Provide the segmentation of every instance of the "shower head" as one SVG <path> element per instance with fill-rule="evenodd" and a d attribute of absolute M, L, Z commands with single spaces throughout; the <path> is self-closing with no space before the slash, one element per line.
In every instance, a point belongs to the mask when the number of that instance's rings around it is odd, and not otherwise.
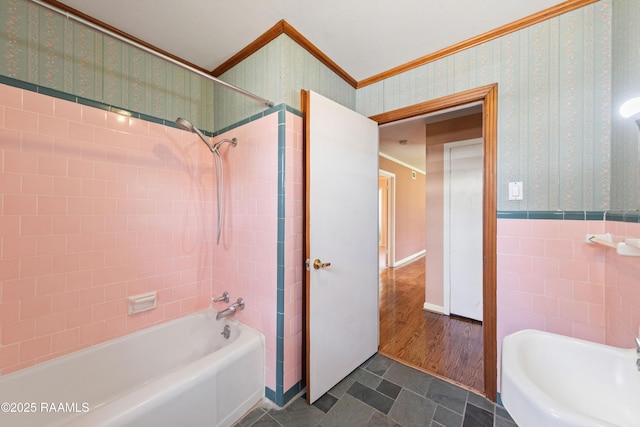
<path fill-rule="evenodd" d="M 192 132 L 197 134 L 208 147 L 213 154 L 216 147 L 214 148 L 202 133 L 202 132 L 193 125 L 189 120 L 180 117 L 175 120 L 175 122 L 181 129 Z"/>
<path fill-rule="evenodd" d="M 234 148 L 237 144 L 237 140 L 235 137 L 231 139 L 223 139 L 217 142 L 213 147 L 214 150 L 218 150 L 218 149 L 223 143 L 227 142 L 231 144 Z"/>

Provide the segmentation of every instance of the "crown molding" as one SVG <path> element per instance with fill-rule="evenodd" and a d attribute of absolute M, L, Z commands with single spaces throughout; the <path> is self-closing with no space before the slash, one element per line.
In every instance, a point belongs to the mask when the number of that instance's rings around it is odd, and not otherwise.
<path fill-rule="evenodd" d="M 285 33 L 284 27 L 285 21 L 281 20 L 268 30 L 244 48 L 238 52 L 226 61 L 210 72 L 213 76 L 218 77 L 235 66 L 237 65 L 257 51 L 268 44 L 279 36 Z"/>
<path fill-rule="evenodd" d="M 213 76 L 218 77 L 275 39 L 282 34 L 285 34 L 340 77 L 351 86 L 356 88 L 357 81 L 314 45 L 291 25 L 284 20 L 281 20 L 275 25 L 243 49 L 215 69 L 211 73 Z"/>
<path fill-rule="evenodd" d="M 448 56 L 506 35 L 599 1 L 600 0 L 568 0 L 562 3 L 485 33 L 440 50 L 368 78 L 357 81 L 314 45 L 293 27 L 284 20 L 280 21 L 270 29 L 224 63 L 211 72 L 213 76 L 218 77 L 284 33 L 306 50 L 353 87 L 357 89 L 370 85 Z"/>
<path fill-rule="evenodd" d="M 440 50 L 368 78 L 362 80 L 357 83 L 357 89 L 370 85 L 429 63 L 498 38 L 563 14 L 599 1 L 600 0 L 569 0 L 567 1 L 511 23 L 446 48 Z"/>
<path fill-rule="evenodd" d="M 379 156 L 384 158 L 395 163 L 404 167 L 422 174 L 422 175 L 426 175 L 425 171 L 410 164 L 402 161 L 396 158 L 381 152 L 379 152 Z"/>

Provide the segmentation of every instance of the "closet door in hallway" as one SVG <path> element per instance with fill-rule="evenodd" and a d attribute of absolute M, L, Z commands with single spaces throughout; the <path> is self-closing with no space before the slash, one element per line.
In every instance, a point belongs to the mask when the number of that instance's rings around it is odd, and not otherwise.
<path fill-rule="evenodd" d="M 423 257 L 410 263 L 397 268 L 388 268 L 380 272 L 380 353 L 425 371 L 450 380 L 469 389 L 484 393 L 484 377 L 482 323 L 454 316 L 447 316 L 423 310 L 425 274 L 425 258 Z"/>
<path fill-rule="evenodd" d="M 479 321 L 483 321 L 483 227 L 482 223 L 483 171 L 483 153 L 482 138 L 466 141 L 445 144 L 445 190 L 445 265 L 444 270 L 445 294 L 449 286 L 450 306 L 447 312 Z"/>

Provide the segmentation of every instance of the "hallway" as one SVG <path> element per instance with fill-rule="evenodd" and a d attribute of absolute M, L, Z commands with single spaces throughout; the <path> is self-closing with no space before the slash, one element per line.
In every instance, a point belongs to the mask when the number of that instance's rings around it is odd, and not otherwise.
<path fill-rule="evenodd" d="M 442 315 L 424 310 L 425 257 L 420 258 L 398 268 L 387 268 L 380 271 L 380 343 L 379 352 L 394 359 L 399 360 L 432 374 L 446 378 L 469 389 L 484 392 L 484 384 L 482 338 L 482 323 L 459 317 Z"/>

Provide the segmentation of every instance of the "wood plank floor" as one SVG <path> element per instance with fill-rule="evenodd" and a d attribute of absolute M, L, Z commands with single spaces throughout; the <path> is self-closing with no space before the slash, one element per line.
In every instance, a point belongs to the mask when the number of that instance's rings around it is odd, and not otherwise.
<path fill-rule="evenodd" d="M 456 383 L 484 394 L 484 375 L 482 341 L 482 323 L 455 316 L 446 316 L 424 310 L 425 258 L 421 258 L 398 268 L 386 268 L 380 272 L 380 347 L 379 352 L 425 371 L 451 380 Z"/>

